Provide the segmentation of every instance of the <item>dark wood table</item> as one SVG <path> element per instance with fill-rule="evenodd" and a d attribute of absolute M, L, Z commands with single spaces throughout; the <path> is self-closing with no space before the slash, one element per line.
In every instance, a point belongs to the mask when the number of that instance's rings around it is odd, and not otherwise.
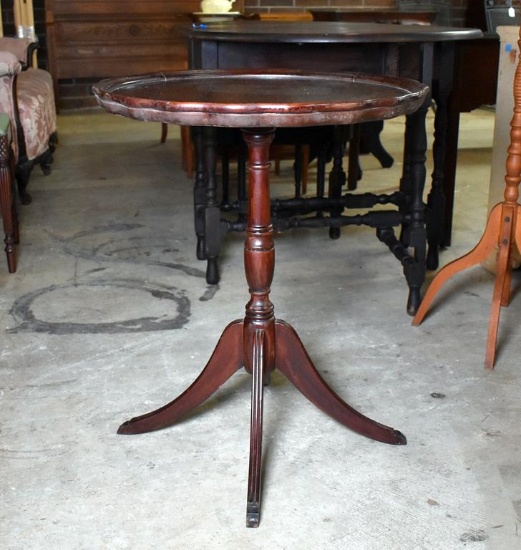
<path fill-rule="evenodd" d="M 485 32 L 483 37 L 458 43 L 455 53 L 453 84 L 448 105 L 446 149 L 446 155 L 444 165 L 444 196 L 446 203 L 446 210 L 444 234 L 441 245 L 450 247 L 452 230 L 452 217 L 457 166 L 460 114 L 466 112 L 470 112 L 484 105 L 492 105 L 496 103 L 497 80 L 499 64 L 500 41 L 498 35 L 494 33 Z"/>
<path fill-rule="evenodd" d="M 315 220 L 317 225 L 331 225 L 366 224 L 377 228 L 377 234 L 402 264 L 409 291 L 407 306 L 409 314 L 414 315 L 420 301 L 420 289 L 424 283 L 426 267 L 434 270 L 438 265 L 438 248 L 447 238 L 445 227 L 453 212 L 446 212 L 444 188 L 453 188 L 455 180 L 447 181 L 444 173 L 449 107 L 454 76 L 456 42 L 482 37 L 481 30 L 421 25 L 386 25 L 374 23 L 312 22 L 270 22 L 236 21 L 189 30 L 190 67 L 196 69 L 223 69 L 247 67 L 268 68 L 294 68 L 317 71 L 357 71 L 369 74 L 400 76 L 416 79 L 432 87 L 432 94 L 436 102 L 435 130 L 433 148 L 434 168 L 426 211 L 423 204 L 423 194 L 426 176 L 425 169 L 419 162 L 414 171 L 410 171 L 410 159 L 406 141 L 403 176 L 398 196 L 384 198 L 380 195 L 365 199 L 354 193 L 343 194 L 340 187 L 345 178 L 340 175 L 342 168 L 337 165 L 329 198 L 335 202 L 334 215 Z M 212 284 L 218 281 L 217 262 L 221 237 L 227 230 L 239 227 L 221 224 L 216 197 L 216 179 L 210 170 L 199 162 L 194 190 L 195 214 L 195 229 L 198 236 L 198 257 L 208 260 L 207 281 Z M 366 218 L 341 215 L 345 208 L 361 208 L 396 201 L 399 216 L 389 220 L 375 222 L 372 215 Z M 407 119 L 407 125 L 415 128 L 413 139 L 426 143 L 425 118 L 430 102 L 429 98 L 423 107 Z M 401 226 L 400 240 L 395 238 L 390 226 Z M 293 226 L 311 223 L 292 220 Z M 411 231 L 410 219 L 414 219 L 415 229 Z M 317 210 L 324 207 L 322 200 L 317 206 Z M 313 203 L 307 202 L 308 208 L 313 208 Z"/>
<path fill-rule="evenodd" d="M 259 525 L 262 448 L 263 386 L 269 383 L 270 373 L 277 368 L 314 404 L 342 424 L 361 434 L 381 442 L 398 445 L 407 443 L 402 433 L 367 418 L 345 403 L 324 381 L 314 366 L 297 334 L 289 324 L 275 319 L 274 308 L 269 296 L 275 265 L 275 253 L 270 211 L 269 166 L 269 149 L 277 127 L 305 127 L 325 124 L 351 124 L 371 120 L 380 120 L 411 113 L 424 103 L 428 89 L 419 82 L 396 78 L 370 77 L 347 73 L 326 75 L 283 71 L 251 72 L 240 71 L 196 71 L 107 80 L 94 87 L 94 92 L 100 104 L 109 112 L 141 120 L 175 124 L 240 128 L 248 148 L 249 204 L 244 253 L 245 272 L 250 295 L 243 319 L 234 321 L 226 327 L 209 362 L 194 383 L 176 399 L 157 410 L 129 420 L 120 427 L 118 433 L 131 434 L 147 432 L 171 425 L 208 398 L 242 366 L 252 375 L 249 478 L 247 504 L 247 526 L 254 527 Z M 416 163 L 423 163 L 419 154 Z"/>

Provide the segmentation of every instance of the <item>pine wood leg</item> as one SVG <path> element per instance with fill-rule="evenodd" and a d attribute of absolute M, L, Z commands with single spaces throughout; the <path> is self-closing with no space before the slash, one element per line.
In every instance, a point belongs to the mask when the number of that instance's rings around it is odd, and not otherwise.
<path fill-rule="evenodd" d="M 489 320 L 485 361 L 485 368 L 490 369 L 494 368 L 500 312 L 501 308 L 509 305 L 511 288 L 511 276 L 513 253 L 514 249 L 518 250 L 521 243 L 521 229 L 519 225 L 521 207 L 515 204 L 504 202 L 495 206 L 490 214 L 483 236 L 476 247 L 466 255 L 450 263 L 439 272 L 432 282 L 413 321 L 413 325 L 417 326 L 422 322 L 431 304 L 437 293 L 446 281 L 459 272 L 469 267 L 476 265 L 486 259 L 497 245 L 499 251 L 497 257 L 497 267 Z"/>
<path fill-rule="evenodd" d="M 439 290 L 447 281 L 459 272 L 478 264 L 487 258 L 497 244 L 501 219 L 501 205 L 497 205 L 490 213 L 484 234 L 475 248 L 470 252 L 446 265 L 433 279 L 428 289 L 412 322 L 413 326 L 418 326 L 423 320 Z"/>
<path fill-rule="evenodd" d="M 505 247 L 501 247 L 498 257 L 497 266 L 497 271 L 494 288 L 489 322 L 485 360 L 485 368 L 492 369 L 494 365 L 496 350 L 497 335 L 498 329 L 501 305 L 501 299 L 503 294 L 505 281 L 505 275 L 507 270 L 509 258 L 508 250 L 505 250 Z"/>
<path fill-rule="evenodd" d="M 485 360 L 485 368 L 492 369 L 495 361 L 497 337 L 501 306 L 508 305 L 510 292 L 511 270 L 511 256 L 513 240 L 515 236 L 513 229 L 517 216 L 517 206 L 503 203 L 501 211 L 501 224 L 498 230 L 499 234 L 497 239 L 499 250 L 497 261 L 497 268 L 489 320 L 487 342 Z"/>

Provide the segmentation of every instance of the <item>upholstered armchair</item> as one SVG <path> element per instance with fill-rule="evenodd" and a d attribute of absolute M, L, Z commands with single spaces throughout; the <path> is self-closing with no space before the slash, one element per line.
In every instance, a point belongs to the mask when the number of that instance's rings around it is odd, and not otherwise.
<path fill-rule="evenodd" d="M 52 157 L 57 141 L 56 112 L 52 79 L 49 72 L 30 66 L 36 44 L 29 39 L 21 38 L 0 37 L 0 111 L 10 116 L 13 135 L 13 145 L 15 165 L 15 174 L 20 200 L 24 205 L 32 201 L 27 191 L 27 187 L 32 169 L 39 164 L 44 174 L 49 174 Z"/>

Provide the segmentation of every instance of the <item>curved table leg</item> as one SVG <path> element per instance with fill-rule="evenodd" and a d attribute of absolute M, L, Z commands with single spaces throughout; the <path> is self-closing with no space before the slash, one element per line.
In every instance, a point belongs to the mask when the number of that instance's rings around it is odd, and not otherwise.
<path fill-rule="evenodd" d="M 118 434 L 135 434 L 148 432 L 166 427 L 174 423 L 193 409 L 205 401 L 238 370 L 243 366 L 243 348 L 242 344 L 243 334 L 243 320 L 236 320 L 226 327 L 208 363 L 199 376 L 190 387 L 174 400 L 166 405 L 156 410 L 134 418 L 122 424 L 118 430 Z"/>
<path fill-rule="evenodd" d="M 382 442 L 397 445 L 406 445 L 406 438 L 401 432 L 378 423 L 366 417 L 348 405 L 327 385 L 314 366 L 297 334 L 290 325 L 278 319 L 276 323 L 276 366 L 305 397 L 320 409 L 350 429 L 372 439 Z"/>
<path fill-rule="evenodd" d="M 250 447 L 247 504 L 246 527 L 258 527 L 260 519 L 261 478 L 262 458 L 263 401 L 263 382 L 265 369 L 264 366 L 265 361 L 264 350 L 264 330 L 256 330 L 253 338 L 252 363 L 253 368 L 252 377 L 251 406 Z"/>

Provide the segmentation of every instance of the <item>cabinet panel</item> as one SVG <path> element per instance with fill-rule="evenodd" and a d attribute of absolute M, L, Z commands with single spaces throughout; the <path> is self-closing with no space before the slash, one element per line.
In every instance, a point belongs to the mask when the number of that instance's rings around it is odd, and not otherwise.
<path fill-rule="evenodd" d="M 191 23 L 188 13 L 199 11 L 201 0 L 46 0 L 46 17 L 49 69 L 54 78 L 57 97 L 59 97 L 58 80 L 84 78 L 98 78 L 183 69 L 187 67 L 187 51 L 183 28 Z"/>

